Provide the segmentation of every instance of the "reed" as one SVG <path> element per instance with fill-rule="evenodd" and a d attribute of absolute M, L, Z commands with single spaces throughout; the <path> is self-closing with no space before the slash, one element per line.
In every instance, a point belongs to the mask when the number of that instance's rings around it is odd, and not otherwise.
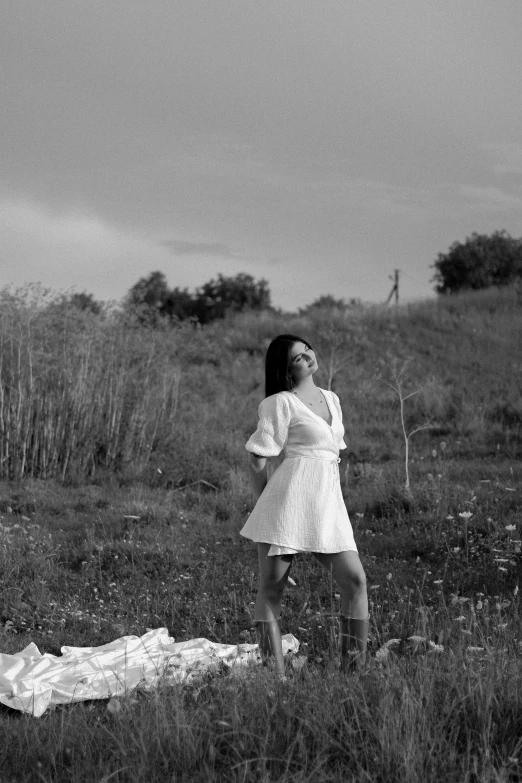
<path fill-rule="evenodd" d="M 114 470 L 131 463 L 142 468 L 146 465 L 155 447 L 159 430 L 172 428 L 178 409 L 182 375 L 176 356 L 182 330 L 169 330 L 168 338 L 163 332 L 145 327 L 117 310 L 107 311 L 102 317 L 70 306 L 64 298 L 49 300 L 29 298 L 26 291 L 14 295 L 2 292 L 0 306 L 0 475 L 15 481 L 25 477 L 92 478 L 99 469 Z"/>

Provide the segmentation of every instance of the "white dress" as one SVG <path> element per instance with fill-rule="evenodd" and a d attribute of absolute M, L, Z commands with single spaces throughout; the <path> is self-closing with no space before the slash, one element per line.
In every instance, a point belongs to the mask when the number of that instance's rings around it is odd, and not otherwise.
<path fill-rule="evenodd" d="M 331 414 L 331 425 L 311 411 L 294 393 L 283 391 L 264 399 L 259 406 L 259 422 L 256 431 L 245 444 L 247 451 L 269 458 L 279 457 L 279 462 L 240 533 L 253 541 L 271 543 L 269 555 L 306 551 L 325 553 L 357 550 L 351 525 L 341 491 L 339 472 L 339 450 L 346 448 L 340 403 L 336 393 L 321 389 Z"/>

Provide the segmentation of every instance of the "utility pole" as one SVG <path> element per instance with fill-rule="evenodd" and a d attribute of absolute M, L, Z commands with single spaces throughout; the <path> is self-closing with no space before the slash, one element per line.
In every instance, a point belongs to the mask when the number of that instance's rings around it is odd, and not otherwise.
<path fill-rule="evenodd" d="M 399 302 L 399 274 L 400 270 L 396 269 L 395 268 L 393 277 L 390 276 L 390 279 L 393 280 L 393 286 L 387 299 L 385 303 L 387 306 L 395 293 L 395 305 L 397 306 Z"/>

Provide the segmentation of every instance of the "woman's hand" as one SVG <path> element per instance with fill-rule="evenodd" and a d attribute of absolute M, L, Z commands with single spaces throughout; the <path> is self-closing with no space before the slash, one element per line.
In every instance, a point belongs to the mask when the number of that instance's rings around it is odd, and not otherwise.
<path fill-rule="evenodd" d="M 267 458 L 251 453 L 249 463 L 251 483 L 257 500 L 263 491 L 267 483 Z"/>

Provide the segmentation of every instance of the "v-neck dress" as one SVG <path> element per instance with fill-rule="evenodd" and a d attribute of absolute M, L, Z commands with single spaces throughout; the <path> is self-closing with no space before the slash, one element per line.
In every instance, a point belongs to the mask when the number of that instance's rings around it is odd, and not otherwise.
<path fill-rule="evenodd" d="M 357 551 L 352 528 L 341 491 L 339 471 L 339 450 L 346 448 L 340 401 L 334 392 L 321 389 L 331 414 L 331 425 L 313 412 L 292 392 L 280 392 L 264 399 L 259 406 L 259 422 L 255 432 L 246 443 L 246 450 L 262 457 L 277 458 L 276 466 L 240 534 L 256 542 L 271 543 L 269 555 L 308 551 L 322 553 Z"/>

